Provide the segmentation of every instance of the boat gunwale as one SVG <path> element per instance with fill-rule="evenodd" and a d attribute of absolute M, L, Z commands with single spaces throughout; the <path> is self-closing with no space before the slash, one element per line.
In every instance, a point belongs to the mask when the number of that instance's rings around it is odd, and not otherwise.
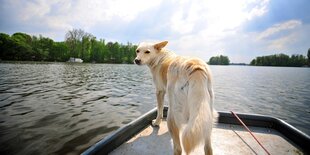
<path fill-rule="evenodd" d="M 151 125 L 152 120 L 156 118 L 157 112 L 157 107 L 148 112 L 138 118 L 118 129 L 95 144 L 82 153 L 82 155 L 107 154 L 115 149 L 139 133 L 150 125 Z M 297 129 L 283 120 L 275 117 L 263 115 L 254 114 L 236 113 L 242 119 L 245 124 L 249 126 L 270 128 L 278 131 L 289 140 L 293 142 L 294 145 L 306 154 L 310 154 L 310 136 Z M 218 123 L 230 124 L 235 125 L 241 125 L 234 116 L 228 112 L 219 112 L 219 118 Z M 164 107 L 164 117 L 168 117 L 167 116 L 168 107 Z"/>

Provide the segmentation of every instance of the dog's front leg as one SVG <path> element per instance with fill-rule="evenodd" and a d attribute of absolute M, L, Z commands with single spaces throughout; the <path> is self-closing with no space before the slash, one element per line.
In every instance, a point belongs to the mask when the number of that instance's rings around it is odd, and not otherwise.
<path fill-rule="evenodd" d="M 165 91 L 161 90 L 163 91 L 156 91 L 157 103 L 157 115 L 156 120 L 153 120 L 152 125 L 155 126 L 159 126 L 160 122 L 161 123 L 163 116 L 164 101 Z"/>

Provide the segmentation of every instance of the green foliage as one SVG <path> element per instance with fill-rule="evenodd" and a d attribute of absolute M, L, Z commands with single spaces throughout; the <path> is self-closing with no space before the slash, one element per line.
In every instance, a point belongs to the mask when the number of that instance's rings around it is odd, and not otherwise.
<path fill-rule="evenodd" d="M 70 54 L 67 46 L 65 42 L 54 42 L 51 50 L 49 54 L 48 60 L 51 61 L 58 61 L 62 62 L 66 61 L 70 58 Z"/>
<path fill-rule="evenodd" d="M 32 39 L 30 35 L 23 33 L 16 33 L 11 36 L 13 37 L 11 37 L 17 46 L 15 46 L 16 56 L 17 60 L 25 60 L 30 59 L 34 51 L 32 49 L 31 45 Z"/>
<path fill-rule="evenodd" d="M 34 52 L 32 55 L 32 59 L 37 61 L 48 60 L 54 60 L 49 58 L 54 57 L 53 55 L 55 55 L 54 46 L 54 42 L 53 40 L 49 38 L 43 37 L 40 35 L 38 39 L 36 36 L 33 36 L 32 39 L 32 48 Z"/>
<path fill-rule="evenodd" d="M 109 63 L 133 63 L 133 59 L 135 58 L 135 50 L 137 46 L 130 43 L 129 42 L 125 45 L 115 42 L 110 42 L 106 43 L 104 39 L 97 40 L 93 35 L 80 29 L 74 29 L 68 31 L 65 36 L 65 41 L 61 42 L 55 42 L 51 39 L 40 35 L 39 37 L 35 36 L 31 36 L 25 33 L 18 32 L 13 34 L 12 36 L 4 33 L 0 33 L 0 60 L 36 61 L 59 61 L 63 62 L 68 60 L 71 57 L 80 58 L 84 60 L 84 62 Z M 310 47 L 307 54 L 307 58 L 302 55 L 294 55 L 290 56 L 283 54 L 279 54 L 257 57 L 251 61 L 250 65 L 261 66 L 293 66 L 297 67 L 306 65 L 310 66 Z M 208 63 L 212 65 L 229 65 L 231 60 L 226 56 L 221 55 L 219 56 L 211 57 Z"/>
<path fill-rule="evenodd" d="M 288 55 L 282 54 L 274 54 L 276 55 L 263 56 L 257 57 L 251 61 L 250 65 L 257 66 L 285 66 L 298 67 L 305 66 L 307 61 L 305 57 L 306 56 L 295 54 L 297 55 L 292 55 L 290 58 Z"/>
<path fill-rule="evenodd" d="M 16 46 L 16 42 L 14 42 L 14 41 L 9 35 L 2 33 L 0 33 L 0 59 L 7 60 L 15 60 L 16 58 L 17 53 L 15 48 Z"/>
<path fill-rule="evenodd" d="M 208 64 L 213 65 L 229 65 L 230 61 L 228 57 L 226 56 L 221 55 L 219 56 L 211 57 L 209 60 Z"/>
<path fill-rule="evenodd" d="M 0 60 L 18 60 L 25 61 L 23 60 L 32 61 L 67 61 L 71 57 L 80 58 L 84 60 L 84 62 L 109 63 L 132 63 L 135 56 L 135 49 L 138 47 L 128 42 L 126 46 L 117 42 L 110 42 L 106 43 L 103 39 L 98 40 L 92 35 L 80 29 L 74 29 L 69 31 L 68 31 L 65 37 L 67 39 L 63 42 L 54 42 L 52 39 L 41 36 L 31 36 L 27 34 L 23 33 L 16 33 L 11 36 L 4 33 L 0 33 Z"/>

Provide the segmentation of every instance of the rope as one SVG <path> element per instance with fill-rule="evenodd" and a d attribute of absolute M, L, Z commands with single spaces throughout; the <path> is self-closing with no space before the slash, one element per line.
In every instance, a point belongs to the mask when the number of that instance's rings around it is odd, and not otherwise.
<path fill-rule="evenodd" d="M 268 155 L 270 155 L 270 154 L 267 150 L 260 142 L 251 131 L 243 122 L 232 110 L 231 112 L 243 126 L 252 136 L 258 143 L 265 151 Z"/>

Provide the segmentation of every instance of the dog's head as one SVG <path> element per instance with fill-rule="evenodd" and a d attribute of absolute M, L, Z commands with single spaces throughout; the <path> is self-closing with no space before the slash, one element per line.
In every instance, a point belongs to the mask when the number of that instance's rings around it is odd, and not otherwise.
<path fill-rule="evenodd" d="M 168 41 L 161 41 L 163 42 L 155 43 L 146 43 L 144 42 L 139 44 L 139 45 L 136 50 L 136 57 L 134 61 L 134 63 L 138 65 L 142 65 L 149 64 L 157 55 L 162 49 L 164 47 L 167 45 Z"/>

